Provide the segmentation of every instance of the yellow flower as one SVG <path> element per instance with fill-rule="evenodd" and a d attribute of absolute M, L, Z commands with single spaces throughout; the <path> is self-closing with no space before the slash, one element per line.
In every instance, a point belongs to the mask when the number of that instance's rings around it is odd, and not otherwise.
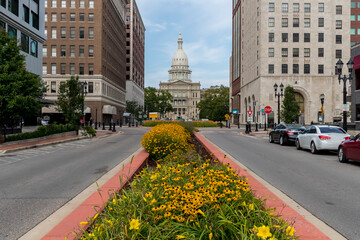
<path fill-rule="evenodd" d="M 250 210 L 254 210 L 254 204 L 249 204 L 249 208 Z"/>
<path fill-rule="evenodd" d="M 150 206 L 157 202 L 154 198 L 149 204 Z"/>
<path fill-rule="evenodd" d="M 286 234 L 290 236 L 293 236 L 295 232 L 295 229 L 292 227 L 288 226 L 286 230 Z"/>
<path fill-rule="evenodd" d="M 186 237 L 181 235 L 177 235 L 176 239 L 178 240 L 179 239 L 185 239 Z"/>
<path fill-rule="evenodd" d="M 130 223 L 130 228 L 128 229 L 132 230 L 133 229 L 138 230 L 140 226 L 140 223 L 138 219 L 132 219 Z"/>
<path fill-rule="evenodd" d="M 268 240 L 278 240 L 274 237 L 272 237 Z"/>
<path fill-rule="evenodd" d="M 80 222 L 80 225 L 88 225 L 90 223 L 88 222 Z"/>
<path fill-rule="evenodd" d="M 267 238 L 272 236 L 271 232 L 270 234 L 270 228 L 268 226 L 264 226 L 264 225 L 262 226 L 257 228 L 258 230 L 257 236 L 263 239 L 267 239 Z"/>
<path fill-rule="evenodd" d="M 205 214 L 203 213 L 204 212 L 199 209 L 198 212 L 199 213 L 205 217 Z"/>
<path fill-rule="evenodd" d="M 209 240 L 212 240 L 213 234 L 211 232 L 209 235 Z"/>

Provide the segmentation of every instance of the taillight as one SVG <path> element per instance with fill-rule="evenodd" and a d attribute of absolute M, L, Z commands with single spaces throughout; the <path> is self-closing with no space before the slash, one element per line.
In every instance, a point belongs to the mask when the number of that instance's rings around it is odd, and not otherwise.
<path fill-rule="evenodd" d="M 331 137 L 322 135 L 320 135 L 319 138 L 321 140 L 327 140 L 331 139 Z"/>
<path fill-rule="evenodd" d="M 293 135 L 294 133 L 290 131 L 286 131 L 287 134 L 289 135 Z"/>
<path fill-rule="evenodd" d="M 345 137 L 345 140 L 349 140 L 350 139 L 349 135 L 348 137 Z"/>

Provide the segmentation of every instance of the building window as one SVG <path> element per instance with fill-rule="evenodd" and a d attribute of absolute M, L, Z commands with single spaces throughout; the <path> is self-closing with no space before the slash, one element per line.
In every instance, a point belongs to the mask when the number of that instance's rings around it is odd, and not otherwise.
<path fill-rule="evenodd" d="M 61 21 L 64 21 L 62 22 L 66 21 L 66 13 L 61 13 Z"/>
<path fill-rule="evenodd" d="M 90 9 L 94 8 L 94 0 L 89 0 L 89 7 Z"/>
<path fill-rule="evenodd" d="M 56 73 L 56 64 L 52 63 L 54 64 L 51 64 L 51 74 L 55 75 Z"/>
<path fill-rule="evenodd" d="M 6 28 L 5 22 L 4 22 L 0 20 L 0 30 L 5 30 Z"/>
<path fill-rule="evenodd" d="M 304 33 L 304 42 L 310 42 L 310 33 Z"/>
<path fill-rule="evenodd" d="M 306 13 L 310 13 L 311 11 L 311 4 L 309 3 L 304 3 L 304 12 Z"/>
<path fill-rule="evenodd" d="M 66 0 L 61 0 L 61 8 L 66 8 Z"/>
<path fill-rule="evenodd" d="M 318 18 L 318 27 L 324 27 L 324 18 Z"/>
<path fill-rule="evenodd" d="M 56 27 L 52 27 L 52 31 L 51 29 L 52 35 L 52 39 L 56 39 L 57 38 L 57 34 Z"/>
<path fill-rule="evenodd" d="M 342 15 L 342 5 L 336 5 L 336 15 Z"/>
<path fill-rule="evenodd" d="M 288 48 L 282 48 L 282 57 L 288 57 Z"/>
<path fill-rule="evenodd" d="M 288 13 L 288 3 L 282 3 L 282 13 Z"/>
<path fill-rule="evenodd" d="M 84 53 L 85 49 L 84 45 L 79 45 L 79 57 L 84 57 Z"/>
<path fill-rule="evenodd" d="M 66 38 L 66 27 L 61 27 L 61 38 Z"/>
<path fill-rule="evenodd" d="M 351 8 L 356 8 L 356 2 L 351 2 Z"/>
<path fill-rule="evenodd" d="M 304 74 L 310 74 L 310 64 L 304 64 Z"/>
<path fill-rule="evenodd" d="M 338 59 L 342 58 L 342 50 L 337 49 L 336 52 L 336 58 Z"/>
<path fill-rule="evenodd" d="M 293 48 L 293 57 L 299 57 L 299 48 Z"/>
<path fill-rule="evenodd" d="M 43 45 L 43 57 L 47 57 L 47 46 L 45 45 Z"/>
<path fill-rule="evenodd" d="M 269 48 L 268 51 L 268 56 L 270 57 L 274 57 L 274 48 Z"/>
<path fill-rule="evenodd" d="M 79 75 L 84 75 L 84 69 L 85 71 L 84 66 L 84 65 L 85 64 L 81 63 L 79 65 Z"/>
<path fill-rule="evenodd" d="M 88 29 L 89 35 L 89 39 L 94 39 L 94 29 L 95 28 L 91 27 Z"/>
<path fill-rule="evenodd" d="M 85 8 L 85 1 L 84 0 L 80 0 L 79 3 L 79 7 L 81 8 Z"/>
<path fill-rule="evenodd" d="M 269 33 L 269 42 L 274 42 L 275 41 L 275 37 L 274 33 Z"/>
<path fill-rule="evenodd" d="M 94 46 L 93 45 L 89 45 L 88 48 L 89 53 L 89 57 L 94 57 Z"/>
<path fill-rule="evenodd" d="M 48 17 L 46 16 L 48 16 L 46 12 L 44 16 L 44 21 L 47 22 L 48 21 Z"/>
<path fill-rule="evenodd" d="M 299 27 L 299 18 L 293 18 L 293 27 Z"/>
<path fill-rule="evenodd" d="M 275 19 L 273 18 L 269 18 L 268 21 L 268 26 L 270 27 L 274 27 L 275 25 Z"/>
<path fill-rule="evenodd" d="M 350 30 L 350 35 L 355 35 L 356 33 L 356 29 L 352 28 Z M 359 30 L 358 28 L 358 32 L 359 34 Z"/>
<path fill-rule="evenodd" d="M 318 57 L 324 57 L 324 48 L 318 48 Z"/>
<path fill-rule="evenodd" d="M 47 8 L 48 6 L 48 1 L 47 0 L 43 1 L 45 2 L 44 7 Z M 1 4 L 3 2 L 5 2 L 5 0 L 1 0 Z"/>
<path fill-rule="evenodd" d="M 89 93 L 93 93 L 94 91 L 94 86 L 93 82 L 89 82 L 88 85 L 88 91 Z M 88 73 L 90 74 L 88 75 L 94 75 L 92 74 Z M 90 70 L 90 66 L 89 64 L 89 68 Z M 93 69 L 93 66 L 92 67 Z"/>
<path fill-rule="evenodd" d="M 32 26 L 38 30 L 39 30 L 39 18 L 38 14 L 34 13 L 36 12 L 31 11 L 31 18 Z"/>
<path fill-rule="evenodd" d="M 288 72 L 288 65 L 286 64 L 282 64 L 282 74 L 287 74 Z"/>
<path fill-rule="evenodd" d="M 56 93 L 56 83 L 57 82 L 53 81 L 51 83 L 51 93 Z M 55 64 L 55 68 L 56 70 L 56 66 Z"/>
<path fill-rule="evenodd" d="M 70 57 L 75 57 L 75 45 L 71 45 L 70 48 Z"/>
<path fill-rule="evenodd" d="M 75 27 L 70 27 L 70 38 L 73 39 L 75 38 Z"/>
<path fill-rule="evenodd" d="M 282 33 L 282 42 L 288 42 L 288 33 Z"/>
<path fill-rule="evenodd" d="M 22 20 L 28 23 L 30 22 L 30 11 L 28 7 L 24 5 L 23 6 L 23 13 Z"/>
<path fill-rule="evenodd" d="M 324 74 L 324 65 L 318 65 L 318 74 Z"/>
<path fill-rule="evenodd" d="M 299 74 L 299 64 L 293 64 L 293 74 Z"/>
<path fill-rule="evenodd" d="M 70 21 L 75 21 L 76 19 L 76 14 L 74 13 L 70 13 Z"/>
<path fill-rule="evenodd" d="M 299 33 L 293 33 L 293 42 L 299 42 Z"/>
<path fill-rule="evenodd" d="M 126 21 L 129 22 L 130 20 L 130 16 L 126 16 Z"/>
<path fill-rule="evenodd" d="M 85 21 L 85 14 L 84 13 L 80 13 L 79 16 L 79 21 Z"/>
<path fill-rule="evenodd" d="M 70 63 L 70 73 L 71 75 L 75 75 L 75 64 L 74 63 Z"/>
<path fill-rule="evenodd" d="M 336 29 L 342 29 L 342 20 L 336 20 Z"/>
<path fill-rule="evenodd" d="M 318 33 L 318 42 L 324 42 L 324 33 Z"/>
<path fill-rule="evenodd" d="M 319 3 L 318 6 L 318 12 L 324 12 L 324 3 Z"/>
<path fill-rule="evenodd" d="M 342 44 L 342 35 L 336 35 L 336 44 Z"/>
<path fill-rule="evenodd" d="M 293 12 L 295 13 L 299 13 L 300 7 L 299 3 L 293 3 Z"/>
<path fill-rule="evenodd" d="M 84 31 L 84 27 L 80 27 L 79 30 L 79 37 L 80 39 L 84 39 L 84 35 L 85 35 Z"/>
<path fill-rule="evenodd" d="M 310 22 L 310 18 L 305 18 L 304 21 L 304 27 L 306 28 L 310 28 L 311 24 Z"/>
<path fill-rule="evenodd" d="M 274 12 L 275 10 L 275 3 L 271 2 L 269 4 L 269 12 Z M 130 13 L 130 8 L 129 11 Z"/>
<path fill-rule="evenodd" d="M 71 8 L 75 8 L 76 7 L 75 2 L 75 0 L 71 0 L 70 5 Z"/>
<path fill-rule="evenodd" d="M 57 6 L 57 0 L 52 0 L 52 8 L 56 8 Z"/>
<path fill-rule="evenodd" d="M 42 74 L 45 75 L 47 74 L 47 66 L 45 62 L 42 67 Z"/>
<path fill-rule="evenodd" d="M 89 73 L 87 74 L 92 75 L 94 74 L 94 65 L 93 64 L 89 64 L 88 67 L 88 71 Z"/>
<path fill-rule="evenodd" d="M 36 40 L 32 39 L 30 41 L 30 55 L 35 56 L 33 57 L 38 57 L 38 42 Z"/>
<path fill-rule="evenodd" d="M 351 15 L 350 18 L 351 21 L 356 21 L 356 15 Z"/>
<path fill-rule="evenodd" d="M 310 48 L 304 48 L 304 57 L 310 57 Z"/>
<path fill-rule="evenodd" d="M 65 63 L 61 63 L 60 66 L 60 73 L 61 75 L 65 75 L 66 73 L 66 64 Z"/>
<path fill-rule="evenodd" d="M 19 12 L 19 0 L 8 0 L 8 9 L 9 11 L 17 16 L 18 16 Z"/>
<path fill-rule="evenodd" d="M 282 18 L 282 27 L 288 27 L 288 18 Z"/>
<path fill-rule="evenodd" d="M 270 74 L 274 74 L 274 64 L 269 64 L 268 67 L 268 73 Z"/>
<path fill-rule="evenodd" d="M 26 35 L 22 33 L 21 34 L 21 48 L 23 52 L 28 53 L 29 53 L 29 37 Z"/>
<path fill-rule="evenodd" d="M 64 57 L 66 56 L 66 45 L 61 45 L 60 50 L 61 48 L 61 56 Z"/>
<path fill-rule="evenodd" d="M 88 20 L 89 22 L 93 22 L 94 20 L 94 14 L 93 13 L 89 13 L 88 16 Z"/>
<path fill-rule="evenodd" d="M 8 25 L 8 33 L 11 38 L 17 38 L 17 29 L 14 28 Z"/>
<path fill-rule="evenodd" d="M 52 53 L 51 54 L 52 57 L 56 57 L 57 56 L 57 52 L 56 45 L 52 45 L 51 48 L 52 52 L 51 50 Z"/>

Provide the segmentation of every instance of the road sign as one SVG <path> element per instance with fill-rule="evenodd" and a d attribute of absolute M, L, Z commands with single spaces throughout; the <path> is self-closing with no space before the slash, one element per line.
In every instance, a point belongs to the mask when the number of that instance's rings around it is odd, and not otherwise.
<path fill-rule="evenodd" d="M 343 104 L 343 111 L 349 111 L 349 104 Z"/>
<path fill-rule="evenodd" d="M 270 114 L 272 112 L 272 108 L 270 106 L 266 106 L 264 109 L 264 110 L 266 114 Z"/>
<path fill-rule="evenodd" d="M 248 110 L 247 112 L 250 117 L 253 113 L 253 111 L 252 110 Z"/>
<path fill-rule="evenodd" d="M 229 114 L 226 114 L 225 117 L 226 120 L 229 120 Z"/>
<path fill-rule="evenodd" d="M 233 110 L 233 114 L 238 114 L 239 113 L 238 110 Z"/>
<path fill-rule="evenodd" d="M 248 122 L 252 122 L 253 121 L 253 117 L 252 116 L 248 116 Z"/>
<path fill-rule="evenodd" d="M 261 112 L 264 113 L 264 109 L 261 109 Z"/>

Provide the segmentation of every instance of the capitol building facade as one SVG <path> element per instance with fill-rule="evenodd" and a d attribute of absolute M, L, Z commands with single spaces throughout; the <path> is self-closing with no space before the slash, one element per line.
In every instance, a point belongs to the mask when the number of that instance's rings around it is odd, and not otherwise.
<path fill-rule="evenodd" d="M 186 54 L 183 49 L 183 42 L 182 37 L 180 32 L 178 40 L 178 48 L 172 59 L 172 65 L 169 71 L 169 80 L 166 82 L 160 82 L 160 90 L 165 90 L 169 91 L 173 98 L 172 104 L 174 111 L 165 113 L 164 117 L 168 119 L 175 120 L 195 120 L 199 119 L 199 110 L 196 105 L 200 102 L 200 82 L 192 82 L 191 77 L 192 71 L 189 69 L 188 58 Z"/>

